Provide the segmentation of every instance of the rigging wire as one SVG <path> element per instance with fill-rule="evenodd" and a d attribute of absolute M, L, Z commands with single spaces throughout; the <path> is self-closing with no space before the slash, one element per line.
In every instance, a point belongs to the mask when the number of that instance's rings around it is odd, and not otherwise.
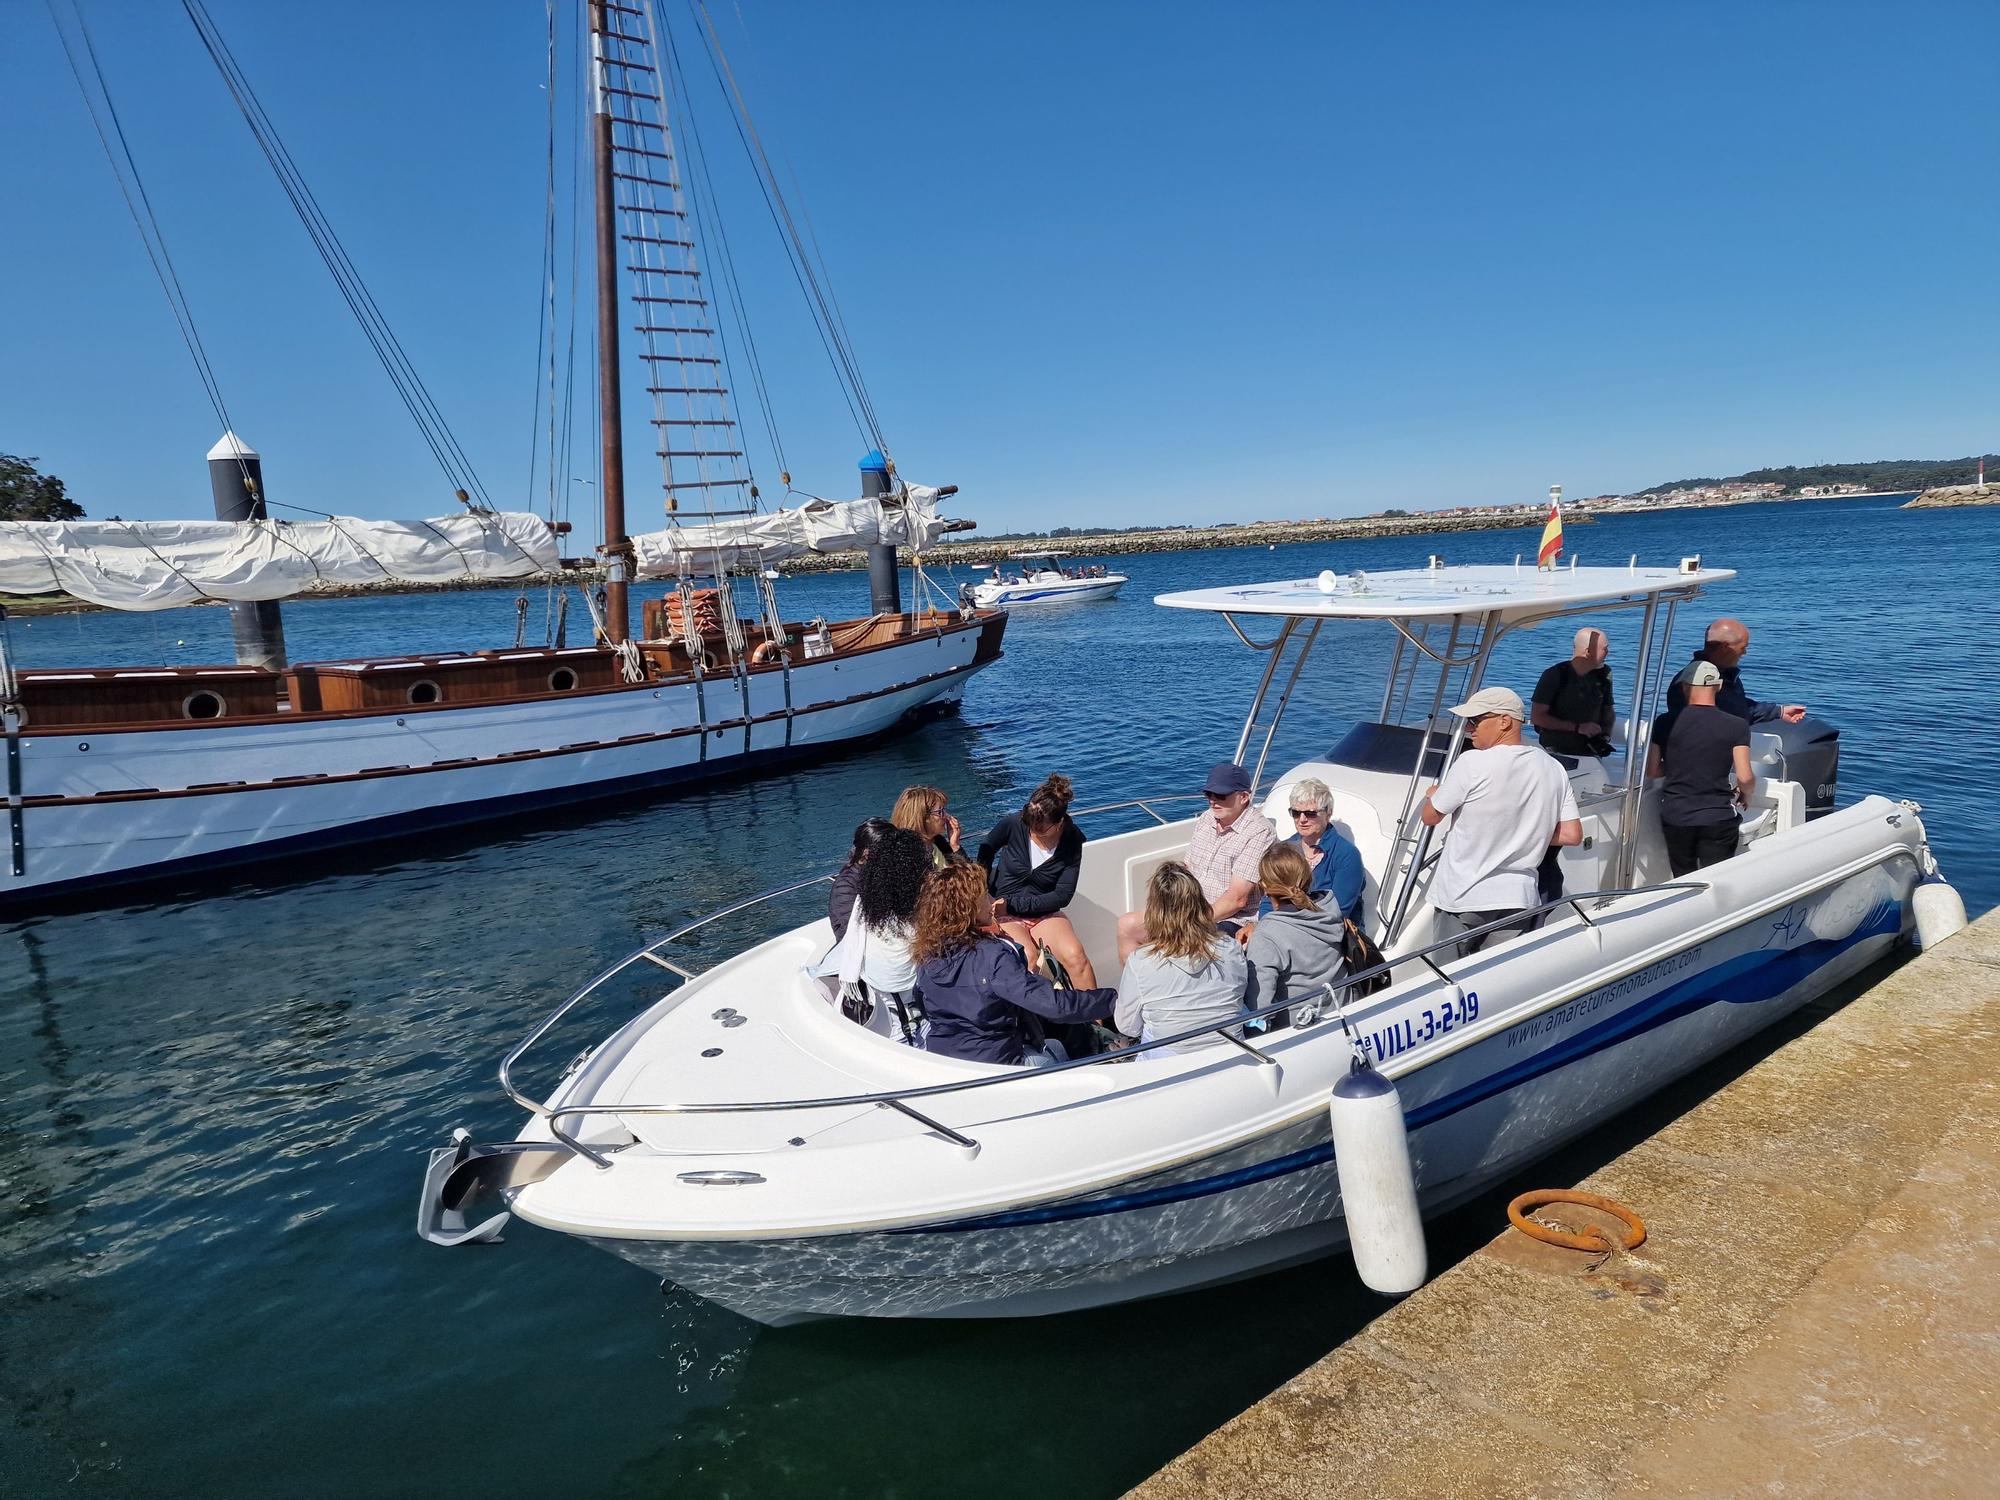
<path fill-rule="evenodd" d="M 865 420 L 864 436 L 871 439 L 877 449 L 886 452 L 879 420 L 864 383 L 852 348 L 842 336 L 843 329 L 828 290 L 814 273 L 803 248 L 803 241 L 782 191 L 704 0 L 692 0 L 701 22 L 700 31 L 718 84 L 733 103 L 732 124 L 751 161 L 767 209 L 783 240 L 791 265 L 836 366 L 836 374 L 852 391 L 851 403 L 858 403 Z"/>
<path fill-rule="evenodd" d="M 53 0 L 45 0 L 71 72 L 154 271 L 158 279 L 211 406 L 225 433 L 234 434 L 218 377 L 208 355 L 133 154 L 79 0 L 69 0 L 75 26 L 99 93 L 94 96 L 78 63 L 76 52 Z M 230 450 L 248 491 L 258 494 L 239 445 Z M 110 136 L 105 132 L 105 118 L 111 122 Z M 117 150 L 113 149 L 111 135 L 117 138 Z M 98 113 L 100 95 L 104 114 Z"/>
<path fill-rule="evenodd" d="M 332 227 L 202 0 L 182 0 L 182 6 L 250 129 L 345 300 L 452 487 L 470 507 L 491 511 L 491 501 L 471 464 Z"/>
<path fill-rule="evenodd" d="M 678 137 L 687 144 L 681 155 L 684 166 L 693 168 L 687 184 L 688 200 L 693 206 L 699 235 L 715 252 L 709 268 L 720 274 L 731 320 L 737 327 L 755 401 L 778 467 L 789 485 L 789 470 L 736 269 L 733 251 L 708 166 L 708 154 L 701 139 L 697 115 L 691 103 L 673 32 L 662 17 L 653 24 L 664 45 L 655 51 L 664 59 L 663 81 L 669 94 L 683 102 Z M 719 325 L 715 334 L 726 362 L 732 354 L 730 344 Z M 735 373 L 729 366 L 729 382 L 735 387 Z"/>

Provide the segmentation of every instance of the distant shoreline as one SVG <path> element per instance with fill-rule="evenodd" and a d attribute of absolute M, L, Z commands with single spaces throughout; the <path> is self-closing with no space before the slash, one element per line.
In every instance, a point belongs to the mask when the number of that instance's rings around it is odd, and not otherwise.
<path fill-rule="evenodd" d="M 1432 512 L 1105 533 L 1047 538 L 940 542 L 922 553 L 927 564 L 978 566 L 1009 561 L 1022 552 L 1054 549 L 1078 557 L 1099 557 L 1492 531 L 1539 529 L 1543 519 L 1538 511 L 1527 514 L 1455 514 Z M 461 580 L 431 585 L 346 585 L 309 590 L 292 601 L 513 589 L 534 592 L 555 583 L 587 586 L 601 581 L 601 569 L 588 565 L 566 569 L 560 574 L 499 581 Z M 1564 510 L 1566 525 L 1588 525 L 1597 515 L 1623 515 L 1772 503 L 1807 503 L 1892 497 L 1908 490 L 1845 495 L 1725 498 L 1685 502 L 1594 505 Z M 0 606 L 22 618 L 100 611 L 102 607 L 62 595 L 0 596 Z M 790 559 L 778 566 L 788 575 L 862 570 L 867 564 L 863 552 L 844 552 Z M 1934 498 L 1974 492 L 1973 485 L 1923 492 L 1902 508 L 2000 503 L 2000 483 L 1983 498 Z"/>

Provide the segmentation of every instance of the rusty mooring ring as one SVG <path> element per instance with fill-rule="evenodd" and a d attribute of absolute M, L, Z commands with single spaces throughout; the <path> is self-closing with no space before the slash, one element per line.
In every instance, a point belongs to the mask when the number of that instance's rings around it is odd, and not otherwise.
<path fill-rule="evenodd" d="M 1507 1213 L 1512 1226 L 1535 1239 L 1561 1247 L 1587 1251 L 1606 1252 L 1616 1248 L 1604 1231 L 1594 1226 L 1578 1233 L 1561 1231 L 1527 1218 L 1524 1211 L 1555 1203 L 1570 1203 L 1590 1207 L 1612 1215 L 1629 1227 L 1621 1248 L 1630 1252 L 1646 1240 L 1647 1228 L 1636 1214 L 1612 1200 L 1580 1190 L 1547 1189 L 1521 1194 L 1509 1203 Z"/>

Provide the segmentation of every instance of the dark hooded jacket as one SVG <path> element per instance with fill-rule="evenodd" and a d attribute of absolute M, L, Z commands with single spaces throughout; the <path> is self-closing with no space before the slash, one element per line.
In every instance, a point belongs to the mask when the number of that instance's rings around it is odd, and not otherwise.
<path fill-rule="evenodd" d="M 829 896 L 828 915 L 837 941 L 844 938 L 854 903 L 858 896 L 864 867 L 856 862 L 845 866 L 835 875 Z"/>
<path fill-rule="evenodd" d="M 1084 836 L 1074 822 L 1065 818 L 1053 852 L 1040 866 L 1031 867 L 1031 839 L 1025 820 L 1017 813 L 1005 815 L 981 841 L 978 852 L 978 862 L 988 870 L 990 893 L 1006 900 L 1010 914 L 1028 918 L 1046 917 L 1062 911 L 1073 899 L 1080 869 Z"/>
<path fill-rule="evenodd" d="M 1076 1023 L 1111 1014 L 1117 998 L 1115 989 L 1057 990 L 1046 978 L 1030 973 L 1018 947 L 997 937 L 981 937 L 973 944 L 918 964 L 918 990 L 930 1024 L 927 1051 L 964 1060 L 1010 1065 L 1021 1065 L 1029 1039 L 1028 1013 L 1054 1023 Z"/>

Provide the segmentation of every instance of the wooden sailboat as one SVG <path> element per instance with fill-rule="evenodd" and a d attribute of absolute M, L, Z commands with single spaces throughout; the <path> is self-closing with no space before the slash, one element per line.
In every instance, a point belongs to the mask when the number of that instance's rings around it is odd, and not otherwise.
<path fill-rule="evenodd" d="M 896 595 L 895 544 L 919 547 L 941 531 L 936 491 L 907 485 L 878 453 L 864 463 L 861 500 L 761 511 L 731 401 L 731 382 L 676 149 L 653 6 L 588 0 L 605 583 L 594 643 L 286 664 L 274 603 L 317 577 L 527 576 L 560 566 L 549 521 L 477 507 L 445 522 L 268 521 L 257 457 L 230 434 L 210 457 L 221 515 L 226 491 L 244 519 L 217 523 L 0 523 L 0 593 L 70 592 L 124 609 L 220 598 L 237 614 L 238 664 L 57 671 L 20 669 L 0 644 L 0 727 L 7 792 L 0 906 L 32 909 L 79 893 L 639 791 L 800 757 L 888 730 L 958 696 L 971 674 L 999 657 L 1005 612 L 950 605 L 905 611 Z M 625 515 L 620 342 L 621 279 L 631 292 L 663 470 L 667 528 L 630 536 Z M 778 607 L 769 564 L 800 551 L 869 546 L 875 608 L 849 621 L 785 621 Z M 672 579 L 632 632 L 629 579 Z"/>

